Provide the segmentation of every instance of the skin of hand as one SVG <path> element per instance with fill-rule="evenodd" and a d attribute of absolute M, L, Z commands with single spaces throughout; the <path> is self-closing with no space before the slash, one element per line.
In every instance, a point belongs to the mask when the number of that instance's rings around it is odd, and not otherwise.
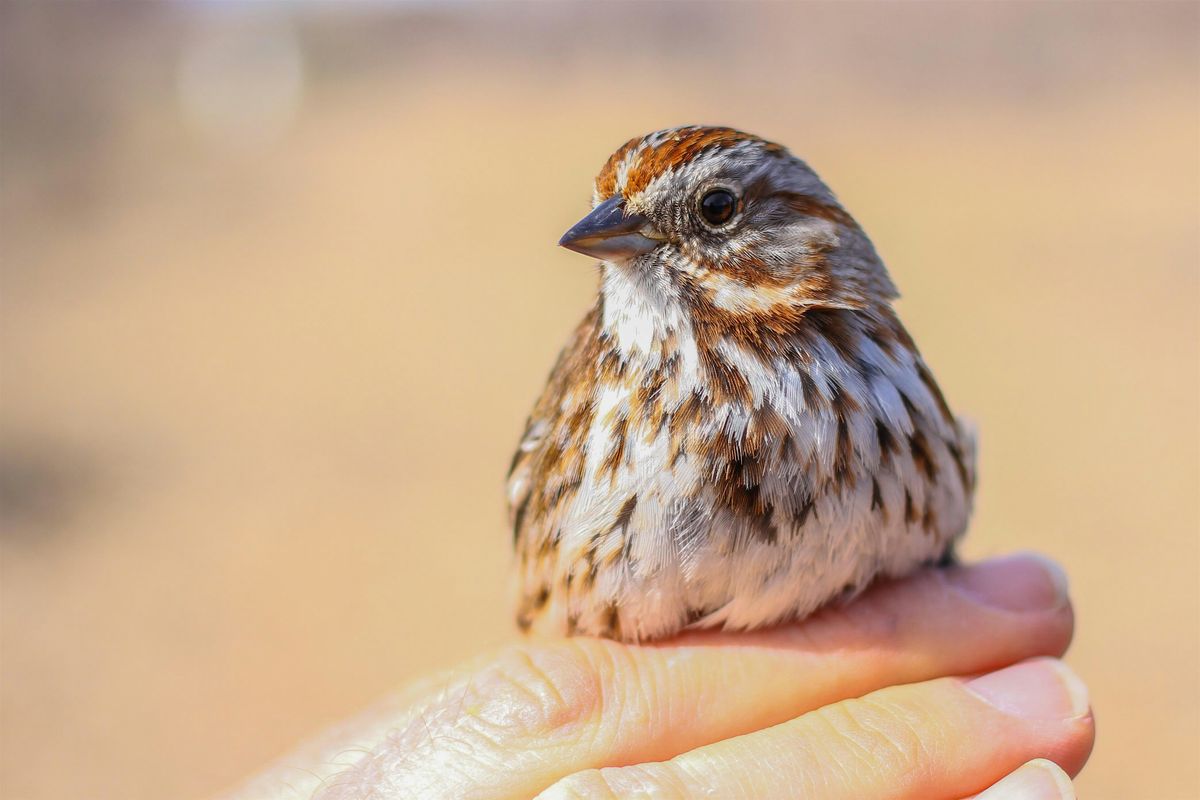
<path fill-rule="evenodd" d="M 1024 800 L 1074 797 L 1069 776 L 1082 769 L 1094 740 L 1094 723 L 1084 685 L 1061 661 L 1074 629 L 1064 573 L 1039 556 L 1019 555 L 966 566 L 924 570 L 906 579 L 877 585 L 850 603 L 826 609 L 799 623 L 751 633 L 692 632 L 660 644 L 630 645 L 590 638 L 523 642 L 411 686 L 319 738 L 227 796 L 225 800 L 348 800 L 352 798 L 755 798 L 844 798 Z"/>

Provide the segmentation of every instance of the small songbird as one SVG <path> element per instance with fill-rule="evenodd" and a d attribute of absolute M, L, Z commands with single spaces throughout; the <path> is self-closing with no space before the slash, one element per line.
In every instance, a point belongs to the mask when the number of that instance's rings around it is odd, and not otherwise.
<path fill-rule="evenodd" d="M 600 297 L 569 339 L 529 419 L 510 471 L 508 489 L 519 582 L 518 625 L 547 633 L 595 635 L 630 641 L 656 640 L 690 628 L 751 629 L 802 617 L 835 598 L 851 596 L 878 576 L 898 576 L 948 558 L 969 520 L 974 482 L 974 436 L 952 413 L 913 341 L 890 306 L 897 292 L 867 235 L 811 169 L 781 146 L 730 128 L 689 126 L 660 131 L 628 141 L 609 158 L 595 181 L 592 211 L 562 237 L 561 246 L 600 259 Z"/>

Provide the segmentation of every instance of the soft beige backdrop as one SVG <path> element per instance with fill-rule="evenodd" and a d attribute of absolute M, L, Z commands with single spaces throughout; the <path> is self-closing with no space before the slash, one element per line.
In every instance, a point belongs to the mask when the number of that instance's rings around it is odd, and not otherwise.
<path fill-rule="evenodd" d="M 1200 6 L 1193 4 L 630 5 L 291 5 L 6 2 L 0 6 L 3 418 L 0 488 L 4 500 L 1 795 L 9 800 L 188 798 L 211 793 L 404 679 L 508 640 L 507 545 L 501 486 L 511 447 L 561 341 L 594 292 L 594 269 L 552 243 L 586 209 L 591 176 L 613 148 L 635 133 L 689 121 L 735 124 L 787 143 L 821 172 L 873 236 L 905 295 L 901 310 L 954 403 L 982 427 L 982 492 L 967 557 L 1035 547 L 1064 561 L 1072 577 L 1080 624 L 1070 661 L 1092 684 L 1100 741 L 1079 787 L 1092 800 L 1200 798 L 1198 543 L 1200 224 Z"/>

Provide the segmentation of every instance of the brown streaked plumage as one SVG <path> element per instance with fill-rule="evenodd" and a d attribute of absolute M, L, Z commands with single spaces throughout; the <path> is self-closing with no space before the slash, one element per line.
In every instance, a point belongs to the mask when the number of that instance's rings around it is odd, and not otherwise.
<path fill-rule="evenodd" d="M 564 236 L 563 245 L 601 258 L 601 294 L 564 349 L 531 416 L 509 473 L 509 492 L 519 583 L 518 623 L 523 629 L 639 640 L 666 637 L 688 627 L 752 628 L 797 618 L 884 575 L 897 575 L 946 556 L 967 525 L 974 482 L 974 440 L 954 416 L 890 303 L 896 291 L 864 232 L 811 170 L 780 146 L 729 128 L 684 127 L 632 139 L 611 155 L 595 181 L 594 211 Z"/>

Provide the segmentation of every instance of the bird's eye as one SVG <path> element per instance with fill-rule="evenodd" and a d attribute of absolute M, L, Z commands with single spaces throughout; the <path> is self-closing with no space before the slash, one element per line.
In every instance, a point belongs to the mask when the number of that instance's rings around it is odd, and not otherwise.
<path fill-rule="evenodd" d="M 729 221 L 734 215 L 737 209 L 737 200 L 733 193 L 725 189 L 715 189 L 705 194 L 700 202 L 700 212 L 705 221 L 714 226 L 719 226 Z"/>

